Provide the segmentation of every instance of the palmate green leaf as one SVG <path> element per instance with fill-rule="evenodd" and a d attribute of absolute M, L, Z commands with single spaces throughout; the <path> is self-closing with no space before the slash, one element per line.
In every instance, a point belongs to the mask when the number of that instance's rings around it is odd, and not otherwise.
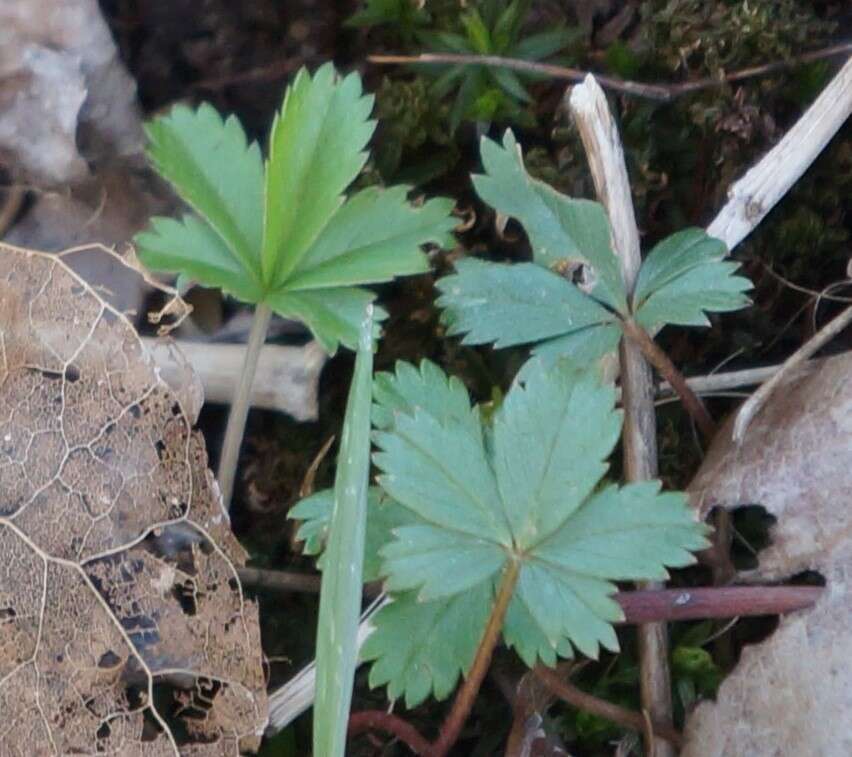
<path fill-rule="evenodd" d="M 614 314 L 580 291 L 575 285 L 553 272 L 534 264 L 524 263 L 510 265 L 491 263 L 468 257 L 456 263 L 456 273 L 438 280 L 437 287 L 442 294 L 436 303 L 443 309 L 442 320 L 447 326 L 449 335 L 464 334 L 463 344 L 493 343 L 497 348 L 537 342 L 582 331 L 589 327 L 615 322 Z"/>
<path fill-rule="evenodd" d="M 313 728 L 313 752 L 318 755 L 343 756 L 355 671 L 358 659 L 358 634 L 367 512 L 367 494 L 370 464 L 370 429 L 373 347 L 372 308 L 368 307 L 361 326 L 355 368 L 347 403 L 334 489 L 334 505 L 330 519 L 327 553 L 327 567 L 322 578 L 316 649 L 316 693 Z"/>
<path fill-rule="evenodd" d="M 753 286 L 747 278 L 733 275 L 739 267 L 737 263 L 723 261 L 727 251 L 723 242 L 707 235 L 702 229 L 690 228 L 673 234 L 656 245 L 644 261 L 640 270 L 633 298 L 633 308 L 636 320 L 651 332 L 666 324 L 703 326 L 709 324 L 705 312 L 724 312 L 739 309 L 749 304 L 749 299 L 744 293 Z"/>
<path fill-rule="evenodd" d="M 375 125 L 369 118 L 373 97 L 363 95 L 357 74 L 340 79 L 328 64 L 311 76 L 303 69 L 287 92 L 270 137 L 270 156 L 264 168 L 257 145 L 249 145 L 236 118 L 223 119 L 207 104 L 194 111 L 182 106 L 147 126 L 152 163 L 199 215 L 178 220 L 154 219 L 150 228 L 136 237 L 140 259 L 152 269 L 175 273 L 207 286 L 217 287 L 248 303 L 266 303 L 279 314 L 303 321 L 326 350 L 333 353 L 341 343 L 355 350 L 361 314 L 376 295 L 362 286 L 428 270 L 428 261 L 421 249 L 425 244 L 450 245 L 453 225 L 450 200 L 432 199 L 415 208 L 406 201 L 407 187 L 366 189 L 345 200 L 343 193 L 361 169 L 366 158 L 365 146 Z M 376 334 L 384 312 L 375 310 Z"/>
<path fill-rule="evenodd" d="M 481 140 L 481 154 L 485 174 L 472 176 L 479 197 L 499 212 L 517 219 L 524 228 L 530 240 L 535 261 L 548 269 L 565 261 L 585 262 L 592 266 L 598 279 L 592 294 L 606 304 L 622 312 L 626 311 L 626 300 L 618 262 L 611 248 L 609 226 L 603 206 L 596 202 L 564 196 L 548 185 L 531 177 L 526 171 L 520 149 L 510 129 L 504 135 L 502 146 L 486 138 Z"/>
<path fill-rule="evenodd" d="M 387 585 L 415 594 L 428 606 L 432 597 L 443 602 L 492 585 L 509 559 L 520 562 L 520 574 L 504 631 L 506 639 L 529 663 L 538 658 L 548 663 L 571 652 L 571 645 L 593 657 L 601 646 L 611 649 L 618 647 L 612 624 L 622 616 L 613 598 L 615 580 L 647 580 L 666 576 L 666 566 L 679 567 L 693 561 L 691 551 L 706 546 L 703 526 L 696 522 L 683 494 L 660 494 L 658 482 L 600 489 L 607 458 L 619 436 L 621 422 L 612 387 L 602 385 L 594 371 L 577 370 L 565 360 L 549 365 L 535 358 L 524 378 L 516 383 L 494 415 L 489 444 L 471 444 L 474 434 L 456 418 L 441 420 L 419 408 L 393 414 L 392 427 L 375 435 L 379 450 L 373 458 L 383 473 L 378 480 L 397 501 L 425 523 L 396 528 L 393 541 L 382 550 Z M 431 377 L 438 394 L 446 392 L 447 378 Z M 429 385 L 423 380 L 420 395 L 429 395 Z"/>

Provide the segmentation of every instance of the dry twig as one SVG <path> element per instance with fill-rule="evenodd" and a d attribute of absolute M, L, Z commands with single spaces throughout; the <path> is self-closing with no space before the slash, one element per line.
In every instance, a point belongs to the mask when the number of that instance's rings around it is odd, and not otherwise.
<path fill-rule="evenodd" d="M 777 61 L 743 69 L 718 77 L 708 77 L 679 83 L 665 84 L 636 82 L 589 72 L 575 68 L 492 55 L 457 54 L 453 53 L 429 53 L 418 55 L 368 55 L 368 62 L 381 65 L 404 64 L 451 65 L 478 65 L 536 74 L 579 83 L 592 74 L 601 86 L 617 92 L 664 102 L 670 101 L 679 96 L 788 69 L 800 64 L 852 53 L 852 41 L 810 52 L 784 61 Z"/>
<path fill-rule="evenodd" d="M 593 77 L 589 75 L 580 86 L 572 88 L 569 103 L 586 151 L 597 194 L 607 211 L 612 231 L 613 249 L 619 258 L 626 291 L 631 292 L 641 264 L 640 242 L 621 142 L 604 93 Z M 627 481 L 641 481 L 655 478 L 657 474 L 656 423 L 651 372 L 638 345 L 629 340 L 622 340 L 620 355 L 622 401 L 625 411 L 623 435 L 625 472 Z M 643 707 L 648 709 L 655 722 L 672 725 L 672 702 L 669 677 L 667 628 L 663 622 L 640 626 L 638 632 L 640 659 L 640 684 Z M 674 753 L 669 743 L 656 738 L 646 749 L 660 757 L 673 757 Z M 661 588 L 658 584 L 647 588 Z"/>
<path fill-rule="evenodd" d="M 833 338 L 843 331 L 852 321 L 852 305 L 844 310 L 788 358 L 778 371 L 755 392 L 739 409 L 733 429 L 733 440 L 737 443 L 741 443 L 749 424 L 773 392 L 785 379 L 788 375 L 806 361 Z"/>
<path fill-rule="evenodd" d="M 745 238 L 788 191 L 817 157 L 852 112 L 852 58 L 850 58 L 805 113 L 772 150 L 728 190 L 729 200 L 707 229 L 707 233 L 724 241 L 730 251 Z M 852 51 L 852 45 L 847 45 L 847 51 Z"/>

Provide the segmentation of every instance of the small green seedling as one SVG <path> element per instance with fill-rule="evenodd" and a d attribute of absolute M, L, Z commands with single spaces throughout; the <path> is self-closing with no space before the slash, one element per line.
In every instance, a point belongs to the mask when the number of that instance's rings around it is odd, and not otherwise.
<path fill-rule="evenodd" d="M 567 197 L 526 173 L 520 147 L 508 129 L 501 145 L 483 138 L 481 150 L 485 174 L 472 177 L 479 196 L 499 213 L 519 220 L 529 236 L 534 262 L 508 265 L 467 258 L 456 264 L 456 273 L 440 280 L 437 285 L 442 294 L 437 304 L 445 308 L 442 318 L 450 334 L 463 334 L 467 344 L 493 343 L 497 348 L 531 343 L 533 353 L 546 359 L 568 357 L 581 365 L 615 351 L 624 333 L 637 342 L 648 360 L 684 392 L 678 373 L 648 335 L 668 324 L 697 326 L 709 324 L 705 312 L 723 312 L 742 308 L 750 302 L 744 293 L 751 288 L 750 280 L 734 274 L 739 264 L 724 260 L 727 253 L 724 243 L 695 228 L 680 231 L 657 244 L 643 261 L 633 293 L 626 292 L 618 261 L 612 250 L 606 212 L 598 202 Z M 690 395 L 684 397 L 688 409 L 700 416 L 704 407 Z"/>
<path fill-rule="evenodd" d="M 460 674 L 483 675 L 500 634 L 531 668 L 538 661 L 553 666 L 558 656 L 571 657 L 574 649 L 595 658 L 600 648 L 619 649 L 612 624 L 624 617 L 613 597 L 617 580 L 663 580 L 667 569 L 693 563 L 692 552 L 707 546 L 705 527 L 698 522 L 683 493 L 662 493 L 658 480 L 619 486 L 604 481 L 608 457 L 619 438 L 623 416 L 615 407 L 615 388 L 602 383 L 595 370 L 581 370 L 564 359 L 549 365 L 536 358 L 486 424 L 461 383 L 425 360 L 418 369 L 402 362 L 393 374 L 378 374 L 374 388 L 375 462 L 382 473 L 369 499 L 366 541 L 382 556 L 364 576 L 381 577 L 393 601 L 374 617 L 375 630 L 362 650 L 362 658 L 373 661 L 369 682 L 374 686 L 387 684 L 390 699 L 403 697 L 410 708 L 431 695 L 443 699 L 454 690 Z M 306 520 L 299 533 L 317 553 L 331 508 L 329 493 L 319 493 L 291 510 L 291 517 Z"/>
<path fill-rule="evenodd" d="M 345 21 L 347 26 L 359 28 L 370 28 L 383 25 L 391 25 L 400 36 L 404 42 L 411 43 L 417 32 L 427 26 L 432 19 L 427 4 L 415 2 L 411 0 L 365 0 L 362 7 Z"/>
<path fill-rule="evenodd" d="M 408 187 L 370 187 L 345 198 L 344 192 L 363 168 L 368 154 L 365 149 L 376 125 L 369 117 L 374 99 L 364 94 L 357 73 L 340 78 L 329 63 L 312 75 L 303 69 L 288 88 L 269 137 L 269 154 L 264 164 L 258 144 L 249 142 L 237 118 L 224 119 L 207 103 L 194 110 L 182 105 L 146 125 L 149 159 L 194 211 L 181 219 L 153 218 L 150 229 L 135 237 L 141 260 L 152 269 L 175 273 L 203 285 L 218 288 L 240 300 L 257 306 L 241 381 L 232 408 L 218 473 L 225 501 L 229 502 L 247 410 L 250 385 L 272 311 L 304 322 L 327 351 L 334 353 L 340 343 L 354 350 L 365 308 L 376 296 L 363 286 L 428 270 L 422 244 L 450 244 L 452 201 L 435 198 L 416 208 L 407 201 Z M 376 307 L 375 318 L 380 321 L 385 313 Z"/>
<path fill-rule="evenodd" d="M 420 31 L 417 36 L 429 53 L 465 55 L 496 56 L 532 62 L 536 62 L 551 58 L 577 38 L 577 34 L 561 24 L 542 32 L 525 36 L 521 33 L 532 3 L 527 0 L 513 0 L 509 4 L 499 0 L 485 0 L 473 4 L 459 17 L 462 28 L 460 33 L 448 31 Z M 533 100 L 524 83 L 535 80 L 535 75 L 502 67 L 458 63 L 435 69 L 424 69 L 424 73 L 438 75 L 430 90 L 433 97 L 440 100 L 455 90 L 455 98 L 450 114 L 450 129 L 454 132 L 463 119 L 488 122 L 498 120 L 533 125 L 534 121 L 525 109 Z"/>

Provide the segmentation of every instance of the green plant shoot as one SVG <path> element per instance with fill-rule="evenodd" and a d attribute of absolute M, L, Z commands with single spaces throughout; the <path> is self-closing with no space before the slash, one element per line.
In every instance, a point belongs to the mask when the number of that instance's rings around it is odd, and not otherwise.
<path fill-rule="evenodd" d="M 258 144 L 249 142 L 239 121 L 233 116 L 224 119 L 207 103 L 194 110 L 182 105 L 146 125 L 148 156 L 156 169 L 194 211 L 179 219 L 157 217 L 135 240 L 141 260 L 152 269 L 175 273 L 205 286 L 218 288 L 240 300 L 257 306 L 242 378 L 233 403 L 218 473 L 225 503 L 229 502 L 256 363 L 272 312 L 304 322 L 326 350 L 333 354 L 341 343 L 354 350 L 358 341 L 358 327 L 365 307 L 376 295 L 363 286 L 428 270 L 427 260 L 421 249 L 425 243 L 450 244 L 452 225 L 450 200 L 433 199 L 416 208 L 407 201 L 407 187 L 364 189 L 347 198 L 344 193 L 367 161 L 366 146 L 376 125 L 369 117 L 374 98 L 364 94 L 358 74 L 339 77 L 329 63 L 311 75 L 303 68 L 288 89 L 270 132 L 268 157 L 264 164 Z M 375 321 L 383 319 L 383 310 L 375 308 Z"/>
<path fill-rule="evenodd" d="M 610 231 L 605 212 L 600 203 L 568 197 L 528 175 L 524 167 L 521 151 L 511 131 L 505 131 L 502 146 L 485 138 L 480 145 L 485 174 L 473 178 L 478 195 L 498 212 L 517 219 L 528 234 L 534 262 L 510 265 L 467 259 L 456 264 L 456 273 L 438 281 L 443 318 L 451 334 L 463 334 L 465 344 L 493 343 L 498 347 L 533 344 L 533 353 L 544 356 L 568 356 L 583 364 L 617 348 L 624 322 L 632 320 L 652 334 L 667 324 L 708 325 L 705 312 L 721 312 L 739 309 L 750 303 L 744 292 L 751 288 L 749 280 L 734 274 L 739 265 L 723 259 L 727 253 L 724 243 L 695 228 L 683 230 L 656 244 L 643 262 L 633 294 L 625 291 L 618 264 L 610 244 Z"/>
<path fill-rule="evenodd" d="M 559 23 L 545 31 L 526 35 L 522 33 L 531 5 L 529 0 L 513 0 L 507 3 L 496 0 L 486 0 L 469 4 L 467 10 L 459 16 L 459 31 L 421 30 L 415 35 L 426 48 L 425 52 L 505 57 L 533 62 L 550 59 L 579 38 L 579 32 Z M 462 64 L 452 64 L 438 68 L 431 67 L 421 69 L 425 75 L 438 75 L 431 88 L 432 98 L 441 99 L 455 91 L 450 114 L 450 129 L 455 131 L 463 119 L 482 121 L 508 121 L 532 127 L 535 121 L 527 110 L 533 99 L 525 84 L 536 79 L 536 75 L 493 66 Z"/>
<path fill-rule="evenodd" d="M 436 283 L 442 294 L 438 301 L 449 334 L 463 334 L 465 344 L 493 343 L 498 347 L 531 344 L 533 353 L 547 360 L 565 356 L 580 365 L 595 361 L 615 350 L 624 334 L 638 345 L 646 359 L 670 382 L 706 437 L 712 438 L 716 427 L 705 407 L 651 336 L 666 324 L 708 325 L 706 313 L 736 310 L 750 303 L 744 293 L 751 288 L 750 280 L 734 274 L 739 265 L 725 260 L 726 245 L 697 228 L 679 231 L 656 245 L 643 262 L 633 293 L 625 289 L 617 259 L 611 248 L 609 226 L 604 209 L 599 203 L 567 197 L 526 173 L 520 148 L 511 131 L 506 130 L 502 146 L 483 138 L 481 151 L 485 174 L 472 177 L 479 196 L 501 214 L 518 219 L 526 231 L 533 251 L 533 262 L 508 265 L 469 259 L 458 262 L 455 273 Z"/>

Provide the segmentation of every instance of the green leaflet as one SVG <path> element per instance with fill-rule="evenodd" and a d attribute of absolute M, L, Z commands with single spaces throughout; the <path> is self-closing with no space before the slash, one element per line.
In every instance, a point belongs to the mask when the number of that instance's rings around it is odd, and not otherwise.
<path fill-rule="evenodd" d="M 337 287 L 333 288 L 290 292 L 286 291 L 274 292 L 268 296 L 268 302 L 273 309 L 282 316 L 299 320 L 305 323 L 328 354 L 335 354 L 340 343 L 350 348 L 357 343 L 357 322 L 358 314 L 363 312 L 366 306 L 374 301 L 375 295 L 372 291 L 358 287 Z M 376 306 L 374 313 L 374 337 L 378 335 L 379 323 L 387 317 L 387 312 Z"/>
<path fill-rule="evenodd" d="M 239 121 L 233 116 L 223 120 L 216 110 L 207 104 L 203 104 L 195 111 L 179 104 L 167 115 L 147 123 L 145 129 L 149 142 L 147 154 L 157 171 L 172 184 L 180 196 L 215 229 L 233 255 L 251 275 L 259 278 L 260 269 L 257 256 L 262 236 L 263 169 L 260 150 L 256 143 L 249 144 Z"/>
<path fill-rule="evenodd" d="M 520 576 L 506 626 L 506 638 L 528 662 L 540 658 L 548 663 L 574 646 L 587 655 L 596 656 L 599 646 L 618 647 L 611 623 L 621 618 L 619 607 L 610 596 L 615 592 L 614 580 L 638 580 L 664 577 L 666 566 L 682 566 L 692 561 L 691 551 L 705 547 L 704 527 L 696 522 L 683 494 L 661 494 L 657 482 L 599 489 L 606 467 L 605 460 L 619 437 L 622 419 L 614 407 L 614 388 L 601 385 L 594 372 L 578 370 L 563 360 L 549 365 L 533 359 L 524 378 L 514 385 L 495 414 L 488 445 L 470 427 L 470 416 L 452 389 L 456 410 L 443 418 L 423 409 L 439 405 L 431 395 L 447 397 L 451 383 L 436 370 L 398 369 L 408 389 L 399 392 L 392 378 L 383 395 L 393 403 L 392 424 L 374 435 L 379 450 L 373 459 L 382 471 L 379 482 L 399 504 L 413 513 L 421 523 L 395 528 L 393 541 L 382 549 L 388 588 L 415 594 L 426 605 L 446 605 L 453 598 L 491 586 L 510 557 L 521 562 Z M 410 395 L 415 382 L 421 401 L 400 413 L 398 395 Z M 397 678 L 390 678 L 395 685 L 406 688 Z"/>
<path fill-rule="evenodd" d="M 444 309 L 442 317 L 450 335 L 464 334 L 463 343 L 478 344 L 493 342 L 497 348 L 530 343 L 574 333 L 595 325 L 615 322 L 613 314 L 559 275 L 535 264 L 525 263 L 510 265 L 491 263 L 468 257 L 456 263 L 456 273 L 440 279 L 437 286 L 441 294 L 437 304 Z"/>
<path fill-rule="evenodd" d="M 451 216 L 453 201 L 442 198 L 431 199 L 419 207 L 412 206 L 406 199 L 409 187 L 400 186 L 387 189 L 372 187 L 353 195 L 330 219 L 320 235 L 301 261 L 286 284 L 289 291 L 354 285 L 387 281 L 395 275 L 407 275 L 427 272 L 429 268 L 427 259 L 418 249 L 427 242 L 446 247 L 454 244 L 451 232 L 455 224 Z"/>
<path fill-rule="evenodd" d="M 358 174 L 366 161 L 368 153 L 364 149 L 375 128 L 375 122 L 368 120 L 373 104 L 372 96 L 363 96 L 360 77 L 354 73 L 338 81 L 332 64 L 324 64 L 312 77 L 302 69 L 285 95 L 282 107 L 273 124 L 266 169 L 265 222 L 262 257 L 262 266 L 266 279 L 273 284 L 282 284 L 304 256 L 332 215 L 343 202 L 343 192 Z"/>
<path fill-rule="evenodd" d="M 369 487 L 367 498 L 367 516 L 365 538 L 363 573 L 364 583 L 382 579 L 380 549 L 391 540 L 393 529 L 416 522 L 416 518 L 407 510 L 401 507 L 377 486 Z M 309 555 L 321 555 L 325 547 L 328 535 L 328 527 L 334 503 L 334 489 L 326 489 L 303 499 L 288 511 L 288 518 L 301 521 L 295 538 L 304 543 L 303 553 Z M 324 554 L 316 561 L 319 568 L 324 569 L 326 560 Z"/>
<path fill-rule="evenodd" d="M 163 217 L 151 218 L 150 229 L 136 235 L 135 241 L 143 261 L 148 266 L 159 270 L 178 272 L 192 280 L 200 281 L 209 286 L 218 287 L 228 294 L 247 302 L 258 302 L 262 297 L 262 286 L 257 279 L 249 275 L 222 239 L 212 227 L 196 216 L 186 215 L 181 221 Z"/>
<path fill-rule="evenodd" d="M 419 368 L 402 361 L 397 362 L 394 373 L 383 372 L 376 375 L 374 385 L 373 425 L 379 430 L 391 430 L 397 413 L 412 415 L 418 409 L 440 420 L 455 420 L 463 424 L 474 434 L 480 427 L 479 414 L 476 408 L 472 408 L 466 388 L 457 377 L 449 377 L 435 364 L 428 360 L 422 360 Z"/>
<path fill-rule="evenodd" d="M 592 371 L 579 373 L 554 367 L 546 370 L 535 361 L 524 383 L 515 386 L 508 394 L 493 420 L 494 446 L 492 462 L 499 485 L 500 494 L 510 523 L 515 547 L 524 550 L 531 549 L 559 529 L 589 496 L 608 468 L 605 460 L 619 439 L 622 423 L 622 412 L 615 410 L 615 388 L 611 385 L 603 385 Z"/>
<path fill-rule="evenodd" d="M 610 323 L 600 324 L 583 329 L 564 336 L 558 337 L 536 344 L 532 350 L 533 354 L 546 362 L 564 358 L 579 366 L 596 364 L 604 355 L 614 352 L 618 347 L 622 334 L 620 324 L 616 321 Z"/>
<path fill-rule="evenodd" d="M 224 120 L 207 104 L 194 111 L 182 106 L 147 125 L 150 157 L 154 165 L 198 214 L 179 221 L 157 218 L 136 240 L 141 260 L 152 269 L 175 273 L 207 286 L 218 287 L 245 302 L 269 304 L 278 314 L 302 320 L 328 352 L 334 352 L 341 343 L 354 350 L 358 340 L 358 328 L 364 308 L 376 296 L 363 286 L 429 270 L 421 247 L 426 244 L 451 245 L 452 202 L 434 198 L 416 208 L 406 201 L 406 187 L 366 189 L 345 200 L 343 193 L 360 171 L 366 158 L 365 147 L 375 125 L 369 118 L 373 98 L 362 94 L 360 78 L 354 73 L 340 80 L 331 65 L 324 65 L 312 76 L 302 69 L 286 93 L 270 137 L 270 153 L 265 168 L 257 144 L 248 144 L 239 122 L 233 117 Z M 374 320 L 380 321 L 384 313 L 377 309 Z"/>
<path fill-rule="evenodd" d="M 605 211 L 599 203 L 564 196 L 546 184 L 531 177 L 524 167 L 521 150 L 511 131 L 506 130 L 502 146 L 484 137 L 481 142 L 481 155 L 486 174 L 473 176 L 473 183 L 481 199 L 501 213 L 516 218 L 523 226 L 529 237 L 535 261 L 548 269 L 564 261 L 585 262 L 592 266 L 599 278 L 592 295 L 613 308 L 624 313 L 626 305 L 619 265 L 610 245 L 610 231 Z"/>
<path fill-rule="evenodd" d="M 743 294 L 752 287 L 748 279 L 734 275 L 739 264 L 724 261 L 727 250 L 723 242 L 708 236 L 702 229 L 690 228 L 676 233 L 658 243 L 644 261 L 639 273 L 633 299 L 633 308 L 636 320 L 650 332 L 666 324 L 693 325 L 708 325 L 705 312 L 725 312 L 745 307 L 751 301 Z"/>
<path fill-rule="evenodd" d="M 313 752 L 318 755 L 343 756 L 358 650 L 357 638 L 361 600 L 362 574 L 367 513 L 367 493 L 370 463 L 370 422 L 373 350 L 372 307 L 368 306 L 360 331 L 355 369 L 347 404 L 334 489 L 334 503 L 329 528 L 326 569 L 322 578 L 316 650 L 317 677 L 313 732 Z"/>
<path fill-rule="evenodd" d="M 404 696 L 407 708 L 415 707 L 432 694 L 438 699 L 444 699 L 453 691 L 460 675 L 468 670 L 473 660 L 493 603 L 493 592 L 490 582 L 483 582 L 462 594 L 443 600 L 420 602 L 412 591 L 395 596 L 393 602 L 379 610 L 373 620 L 375 631 L 369 636 L 361 650 L 361 660 L 373 662 L 369 675 L 369 686 L 375 687 L 387 684 L 389 699 L 394 700 Z"/>

